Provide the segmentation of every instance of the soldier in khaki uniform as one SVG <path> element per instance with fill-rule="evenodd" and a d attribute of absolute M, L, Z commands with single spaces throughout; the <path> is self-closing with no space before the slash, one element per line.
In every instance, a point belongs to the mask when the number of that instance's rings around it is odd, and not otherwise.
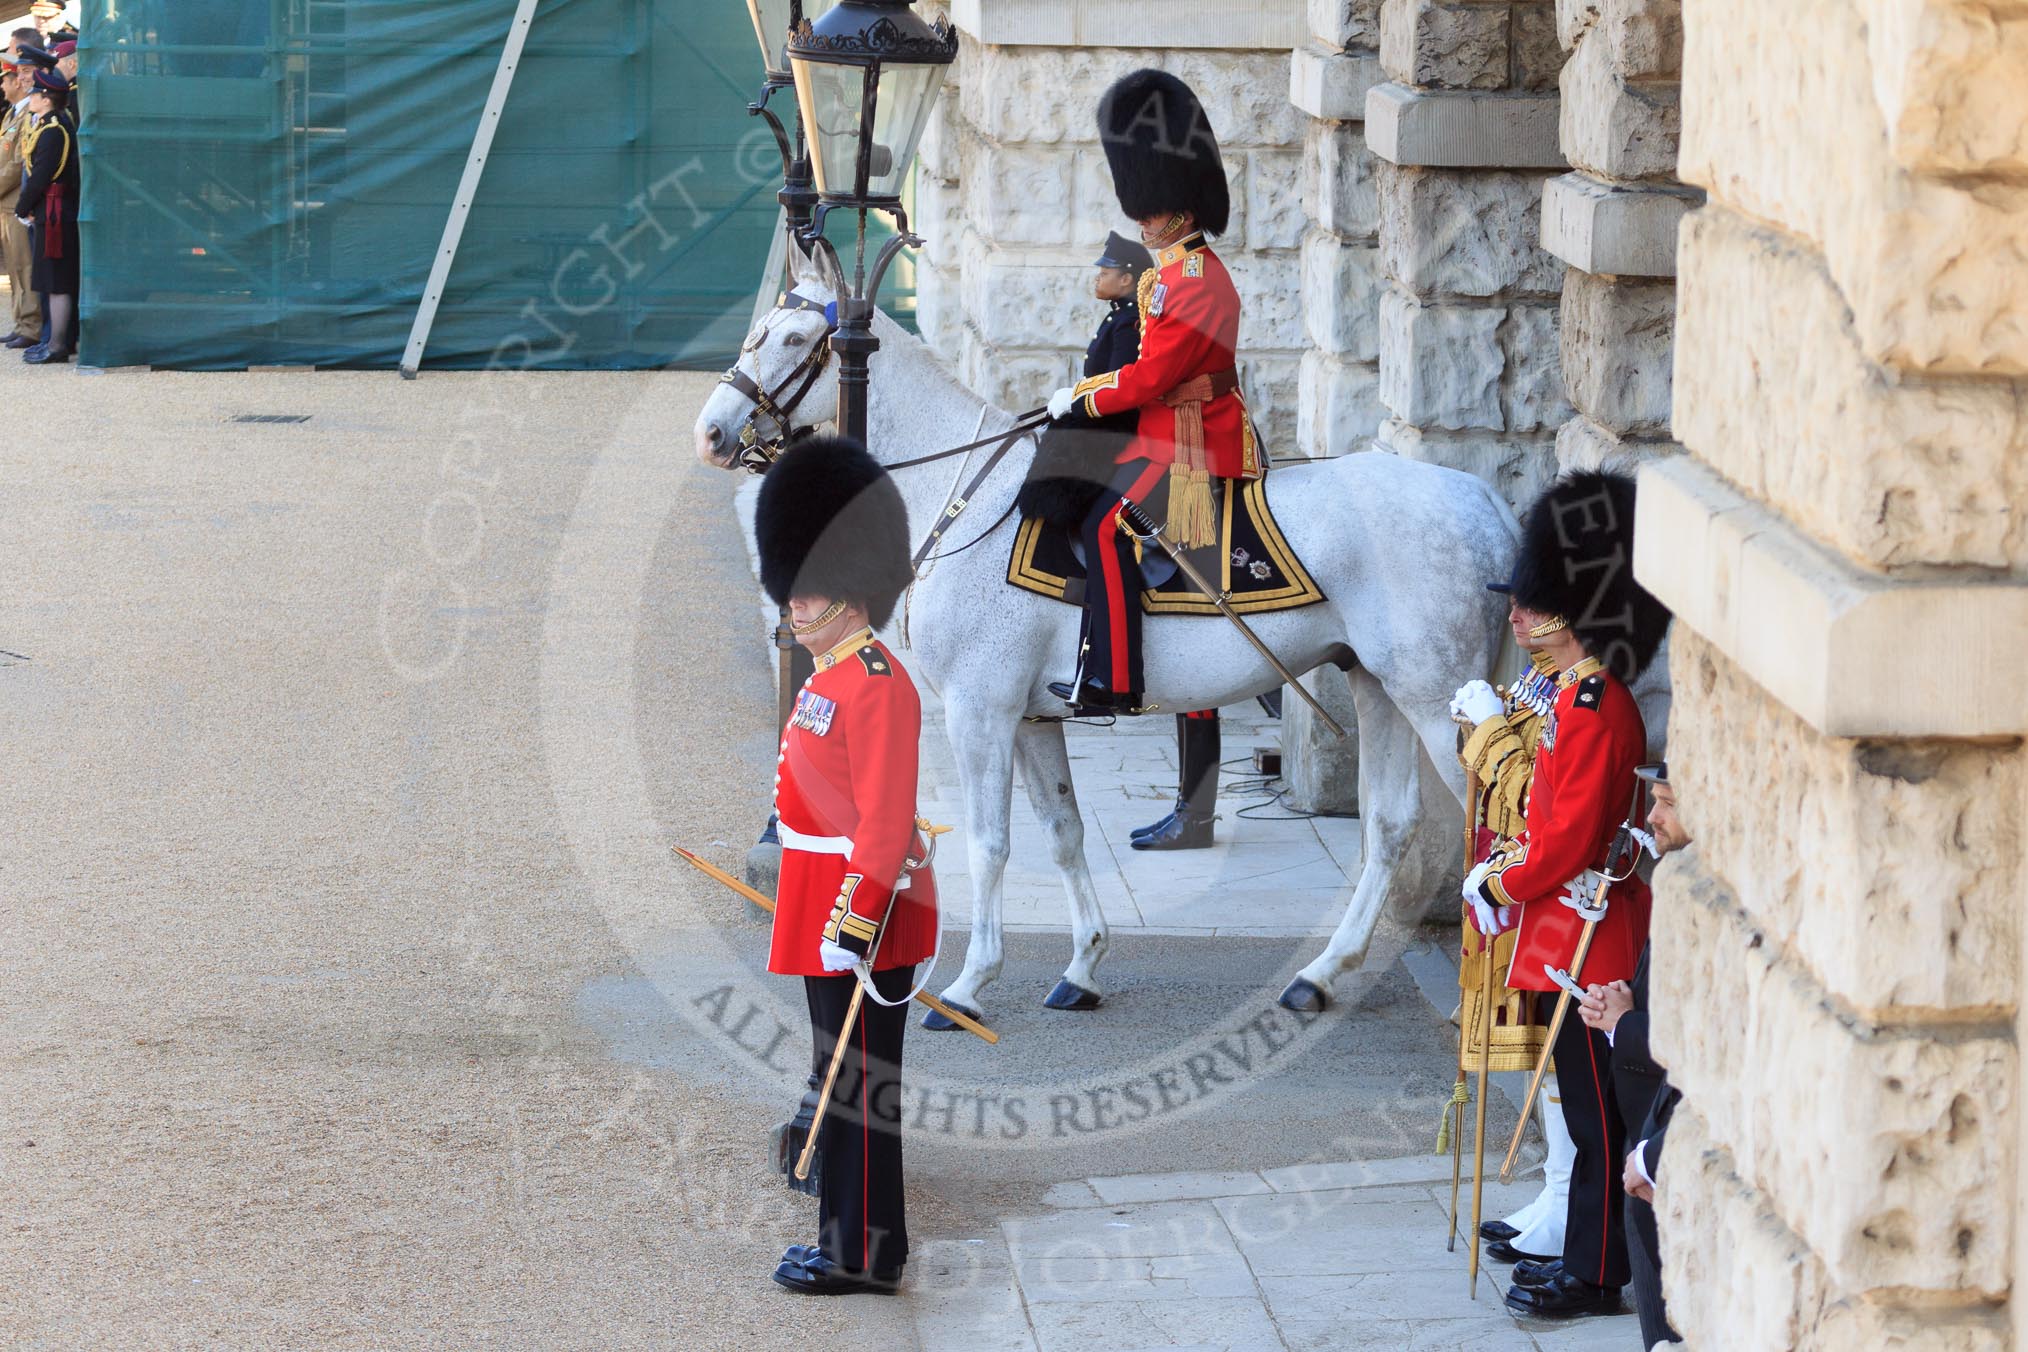
<path fill-rule="evenodd" d="M 0 264 L 4 266 L 9 281 L 12 309 L 12 332 L 3 346 L 15 350 L 31 347 L 39 341 L 42 323 L 41 304 L 32 284 L 32 255 L 29 229 L 15 215 L 23 177 L 22 134 L 32 117 L 27 107 L 31 81 L 31 67 L 9 60 L 0 62 L 0 89 L 10 106 L 0 125 Z"/>

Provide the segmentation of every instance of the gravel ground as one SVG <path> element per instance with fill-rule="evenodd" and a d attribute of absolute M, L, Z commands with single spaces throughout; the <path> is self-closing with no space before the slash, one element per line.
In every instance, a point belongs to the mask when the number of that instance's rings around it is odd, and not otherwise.
<path fill-rule="evenodd" d="M 905 1301 L 798 1301 L 764 1280 L 783 1243 L 811 1237 L 811 1210 L 763 1170 L 759 1137 L 791 1098 L 792 1080 L 741 1057 L 778 1011 L 793 1026 L 800 993 L 759 975 L 763 934 L 734 899 L 668 858 L 670 842 L 693 843 L 730 865 L 763 819 L 773 748 L 771 682 L 729 475 L 695 466 L 687 432 L 708 375 L 81 374 L 0 363 L 0 391 L 16 408 L 64 403 L 68 435 L 0 450 L 11 565 L 0 656 L 11 762 L 0 788 L 15 840 L 0 927 L 0 1151 L 9 1205 L 0 1258 L 0 1342 L 11 1347 L 805 1347 L 842 1334 L 913 1346 Z M 1034 1149 L 985 1149 L 960 1128 L 911 1137 L 913 1230 L 957 1237 L 1034 1206 L 1050 1181 L 1102 1173 L 1245 1167 L 1426 1149 L 1449 1077 L 1444 1031 L 1397 969 L 1371 982 L 1250 1087 L 1136 1133 L 1101 1128 L 1106 1099 L 1058 1131 L 1052 1094 L 1118 1090 L 1240 1030 L 1307 955 L 1286 943 L 1134 939 L 1107 962 L 1115 999 L 1095 1015 L 1053 1015 L 1038 1004 L 1063 959 L 1058 936 L 1016 936 L 991 1015 L 1009 1036 L 995 1053 L 964 1037 L 910 1039 L 923 1084 L 966 1094 L 1026 1095 Z M 762 1011 L 744 1032 L 710 991 L 727 985 Z M 236 423 L 244 415 L 308 415 L 301 423 Z"/>

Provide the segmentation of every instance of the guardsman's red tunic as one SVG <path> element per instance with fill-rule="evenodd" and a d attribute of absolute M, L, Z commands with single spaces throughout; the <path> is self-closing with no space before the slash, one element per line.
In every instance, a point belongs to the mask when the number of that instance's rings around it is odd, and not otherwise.
<path fill-rule="evenodd" d="M 1089 377 L 1074 387 L 1082 413 L 1093 419 L 1125 412 L 1139 413 L 1137 438 L 1118 456 L 1121 463 L 1138 458 L 1165 466 L 1175 461 L 1180 409 L 1164 400 L 1196 377 L 1212 378 L 1214 395 L 1201 408 L 1206 470 L 1216 478 L 1255 478 L 1262 472 L 1259 450 L 1234 373 L 1241 310 L 1240 299 L 1228 271 L 1198 232 L 1161 250 L 1139 284 L 1141 332 L 1138 358 L 1119 369 Z"/>
<path fill-rule="evenodd" d="M 927 865 L 903 876 L 906 858 L 922 855 L 915 824 L 921 704 L 909 674 L 864 628 L 815 660 L 817 669 L 801 690 L 782 740 L 775 803 L 783 849 L 768 970 L 787 975 L 825 976 L 817 950 L 836 914 L 837 933 L 868 941 L 885 921 L 873 964 L 875 970 L 912 966 L 934 952 L 938 923 L 934 875 Z"/>
<path fill-rule="evenodd" d="M 1570 968 L 1584 923 L 1567 900 L 1575 889 L 1588 904 L 1593 899 L 1608 849 L 1632 805 L 1636 782 L 1634 769 L 1645 758 L 1646 736 L 1641 714 L 1626 686 L 1589 657 L 1559 676 L 1556 701 L 1537 748 L 1526 813 L 1527 827 L 1517 848 L 1485 880 L 1486 895 L 1495 905 L 1519 905 L 1518 935 L 1507 985 L 1520 990 L 1555 991 L 1543 967 Z M 1599 923 L 1582 970 L 1572 975 L 1585 986 L 1632 979 L 1649 930 L 1650 897 L 1647 885 L 1636 875 L 1611 885 L 1606 916 Z"/>

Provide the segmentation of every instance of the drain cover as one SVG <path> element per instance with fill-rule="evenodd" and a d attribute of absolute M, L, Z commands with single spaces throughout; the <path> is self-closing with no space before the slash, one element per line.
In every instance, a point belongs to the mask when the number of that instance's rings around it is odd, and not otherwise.
<path fill-rule="evenodd" d="M 307 422 L 312 415 L 263 413 L 238 415 L 230 420 L 239 423 L 289 424 Z"/>

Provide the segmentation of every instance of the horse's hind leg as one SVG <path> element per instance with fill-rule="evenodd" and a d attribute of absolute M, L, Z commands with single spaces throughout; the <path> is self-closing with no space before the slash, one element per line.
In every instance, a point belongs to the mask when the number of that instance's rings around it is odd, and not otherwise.
<path fill-rule="evenodd" d="M 990 716 L 954 691 L 947 700 L 946 722 L 964 797 L 967 853 L 973 891 L 972 933 L 962 972 L 942 993 L 943 1001 L 976 1016 L 982 1009 L 979 992 L 999 976 L 1003 963 L 1002 913 L 1004 873 L 1008 855 L 1015 718 Z M 923 1018 L 924 1028 L 947 1029 L 956 1026 L 933 1011 Z"/>
<path fill-rule="evenodd" d="M 1387 695 L 1377 677 L 1361 666 L 1348 673 L 1354 696 L 1359 741 L 1359 811 L 1364 826 L 1359 877 L 1349 905 L 1323 952 L 1299 972 L 1280 997 L 1280 1004 L 1293 1010 L 1321 1010 L 1329 1003 L 1332 980 L 1363 962 L 1378 921 L 1398 889 L 1425 881 L 1409 852 L 1423 811 L 1419 778 L 1424 749 L 1412 725 Z"/>
<path fill-rule="evenodd" d="M 1101 998 L 1094 971 L 1108 948 L 1109 938 L 1084 853 L 1084 830 L 1073 786 L 1063 731 L 1060 723 L 1022 723 L 1016 733 L 1015 756 L 1033 810 L 1048 834 L 1052 860 L 1064 881 L 1071 909 L 1073 956 L 1063 976 L 1044 1001 L 1053 1009 L 1087 1009 L 1097 1007 Z"/>

